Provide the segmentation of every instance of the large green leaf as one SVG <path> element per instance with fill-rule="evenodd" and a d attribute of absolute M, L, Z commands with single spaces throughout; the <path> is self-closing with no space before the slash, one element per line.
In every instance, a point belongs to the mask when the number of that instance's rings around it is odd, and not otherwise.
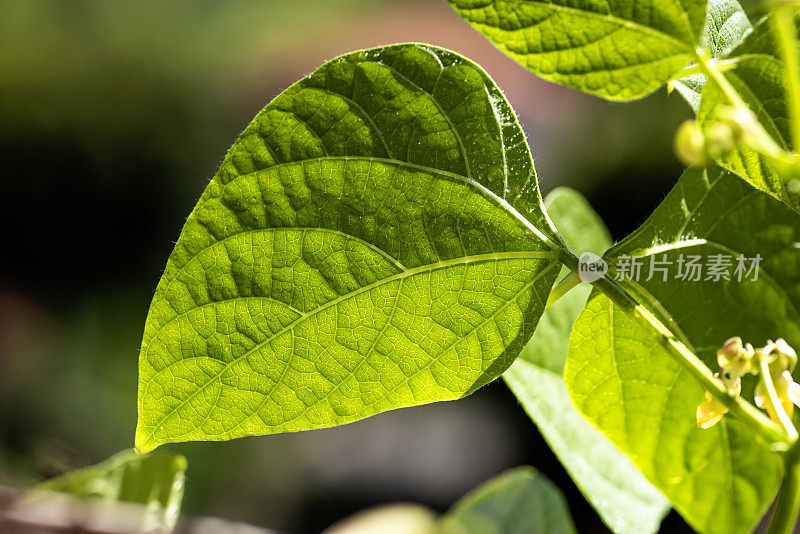
<path fill-rule="evenodd" d="M 171 530 L 177 521 L 184 489 L 185 458 L 178 455 L 155 453 L 137 456 L 132 449 L 120 453 L 97 465 L 70 472 L 41 484 L 32 490 L 20 503 L 21 507 L 35 506 L 37 501 L 48 498 L 52 492 L 64 493 L 84 499 L 99 499 L 106 502 L 132 503 L 142 505 L 140 523 L 142 531 L 166 532 Z"/>
<path fill-rule="evenodd" d="M 725 76 L 750 109 L 754 111 L 765 130 L 782 149 L 790 149 L 789 121 L 784 89 L 785 69 L 772 34 L 769 19 L 764 19 L 756 27 L 752 34 L 730 53 L 728 58 L 735 61 L 736 67 L 725 72 Z M 778 170 L 774 163 L 751 148 L 740 146 L 719 161 L 721 165 L 738 174 L 755 186 L 767 192 L 785 203 L 796 211 L 800 212 L 800 181 L 789 179 Z M 697 118 L 704 126 L 719 120 L 721 112 L 730 104 L 717 83 L 709 83 L 704 90 Z M 797 35 L 800 40 L 800 24 Z"/>
<path fill-rule="evenodd" d="M 639 472 L 629 459 L 578 413 L 569 397 L 563 378 L 563 368 L 567 355 L 570 334 L 574 322 L 584 307 L 591 289 L 588 284 L 581 284 L 562 297 L 545 311 L 533 336 L 512 366 L 504 373 L 503 377 L 575 482 L 606 524 L 616 533 L 645 534 L 658 531 L 660 521 L 669 509 L 667 501 Z M 612 244 L 603 222 L 580 194 L 570 189 L 560 188 L 553 191 L 545 200 L 548 212 L 569 248 L 578 254 L 588 251 L 599 255 Z"/>
<path fill-rule="evenodd" d="M 507 54 L 543 78 L 612 100 L 624 101 L 643 97 L 659 88 L 694 60 L 706 16 L 706 0 L 448 0 L 456 12 Z"/>
<path fill-rule="evenodd" d="M 243 436 L 325 427 L 353 421 L 388 409 L 462 397 L 503 373 L 531 336 L 558 270 L 554 233 L 544 213 L 527 144 L 509 104 L 482 69 L 452 52 L 423 45 L 397 45 L 345 55 L 328 63 L 281 94 L 256 117 L 232 148 L 186 223 L 157 288 L 147 320 L 140 357 L 138 447 L 142 452 L 171 441 L 230 439 Z"/>
<path fill-rule="evenodd" d="M 563 496 L 556 486 L 543 475 L 530 467 L 520 467 L 508 471 L 483 484 L 459 500 L 441 520 L 441 534 L 570 534 L 576 532 Z"/>
<path fill-rule="evenodd" d="M 800 246 L 800 218 L 777 201 L 719 168 L 709 170 L 689 169 L 647 222 L 639 230 L 607 252 L 611 276 L 627 275 L 620 282 L 714 369 L 715 351 L 728 337 L 739 335 L 755 344 L 781 336 L 793 343 L 800 341 Z M 594 296 L 574 326 L 565 376 L 570 395 L 581 412 L 632 459 L 649 481 L 663 492 L 691 525 L 702 532 L 721 533 L 749 532 L 773 498 L 781 476 L 779 459 L 731 417 L 708 430 L 696 428 L 696 408 L 704 399 L 704 392 L 692 377 L 604 296 Z M 680 257 L 684 260 L 683 273 L 692 255 L 704 267 L 699 281 L 676 279 Z M 740 254 L 745 260 L 761 255 L 757 280 L 743 272 L 741 282 L 735 271 Z M 716 278 L 706 266 L 714 264 L 719 255 L 730 257 L 729 280 Z M 629 278 L 630 257 L 637 257 L 642 264 L 639 280 Z"/>

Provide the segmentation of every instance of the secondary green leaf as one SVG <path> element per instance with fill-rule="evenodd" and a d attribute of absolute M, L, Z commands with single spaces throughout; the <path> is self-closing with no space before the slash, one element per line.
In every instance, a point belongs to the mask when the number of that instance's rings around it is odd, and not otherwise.
<path fill-rule="evenodd" d="M 483 484 L 459 500 L 442 519 L 441 534 L 567 534 L 576 532 L 563 496 L 556 486 L 544 476 L 531 467 L 520 467 L 508 471 Z"/>
<path fill-rule="evenodd" d="M 25 497 L 20 506 L 31 506 L 41 499 L 47 499 L 52 492 L 66 493 L 84 499 L 91 498 L 110 501 L 143 505 L 141 523 L 142 531 L 171 531 L 177 521 L 184 489 L 184 475 L 186 468 L 186 461 L 183 456 L 158 453 L 137 456 L 132 450 L 124 451 L 97 465 L 70 472 L 41 484 L 35 488 Z"/>
<path fill-rule="evenodd" d="M 570 394 L 578 409 L 614 443 L 628 454 L 647 479 L 663 492 L 692 527 L 702 534 L 743 534 L 751 532 L 775 494 L 782 473 L 778 455 L 756 442 L 752 434 L 738 421 L 728 418 L 708 430 L 697 429 L 695 419 L 696 406 L 704 400 L 704 391 L 685 370 L 604 295 L 593 295 L 573 329 L 565 375 Z"/>
<path fill-rule="evenodd" d="M 655 212 L 640 229 L 606 253 L 611 273 L 712 368 L 716 366 L 714 351 L 730 336 L 738 335 L 755 344 L 780 336 L 794 343 L 800 340 L 800 244 L 800 218 L 779 202 L 727 172 L 718 169 L 689 169 Z M 736 421 L 728 417 L 709 430 L 696 429 L 695 410 L 704 399 L 704 391 L 687 372 L 603 296 L 593 297 L 574 326 L 565 374 L 568 389 L 579 410 L 630 457 L 652 484 L 662 491 L 690 524 L 703 533 L 749 532 L 770 503 L 782 475 L 777 455 L 770 452 Z M 758 276 L 751 268 L 758 255 Z M 746 271 L 738 271 L 740 260 Z"/>
<path fill-rule="evenodd" d="M 709 0 L 705 24 L 701 36 L 701 45 L 710 57 L 718 58 L 727 55 L 751 33 L 753 28 L 744 10 L 736 0 Z M 701 74 L 693 74 L 671 83 L 671 87 L 677 90 L 687 101 L 692 109 L 697 112 L 700 106 L 702 93 L 705 83 L 705 76 Z"/>
<path fill-rule="evenodd" d="M 753 27 L 740 3 L 736 0 L 709 0 L 705 23 L 701 36 L 701 44 L 711 57 L 725 57 L 753 31 Z"/>
<path fill-rule="evenodd" d="M 768 19 L 764 19 L 756 27 L 752 34 L 730 53 L 728 59 L 735 62 L 736 68 L 725 71 L 725 76 L 748 107 L 754 112 L 766 131 L 781 148 L 790 149 L 790 136 L 787 109 L 784 90 L 785 68 L 779 56 Z M 783 176 L 774 163 L 751 148 L 741 146 L 719 161 L 721 165 L 741 176 L 752 184 L 779 199 L 796 211 L 800 211 L 800 182 Z M 719 120 L 722 110 L 730 104 L 716 83 L 709 83 L 704 90 L 697 119 L 704 125 L 709 125 Z M 800 38 L 800 26 L 798 26 L 798 38 Z"/>
<path fill-rule="evenodd" d="M 573 324 L 584 307 L 591 289 L 588 284 L 581 284 L 562 297 L 545 311 L 533 336 L 512 366 L 502 376 L 575 482 L 609 528 L 616 533 L 643 534 L 657 532 L 661 520 L 669 509 L 668 502 L 641 474 L 625 455 L 578 413 L 569 397 L 563 378 L 563 367 L 567 356 L 569 339 Z M 599 255 L 611 245 L 611 239 L 602 221 L 580 194 L 570 189 L 560 188 L 553 191 L 545 200 L 547 211 L 570 249 L 579 254 L 588 251 Z"/>
<path fill-rule="evenodd" d="M 509 366 L 532 333 L 559 268 L 554 233 L 543 211 L 527 143 L 510 106 L 483 69 L 451 52 L 423 45 L 397 45 L 348 54 L 328 63 L 281 94 L 256 117 L 232 148 L 188 219 L 157 288 L 147 320 L 140 357 L 138 448 L 144 452 L 169 441 L 222 440 L 244 436 L 325 427 L 352 421 L 389 409 L 461 397 L 500 375 Z"/>
<path fill-rule="evenodd" d="M 644 97 L 659 88 L 693 61 L 704 25 L 707 0 L 661 1 L 657 0 L 449 0 L 456 12 L 504 52 L 543 78 L 612 100 L 623 101 Z"/>
<path fill-rule="evenodd" d="M 781 336 L 794 345 L 800 342 L 800 217 L 773 198 L 718 167 L 707 169 L 694 168 L 687 170 L 667 197 L 642 227 L 605 254 L 611 269 L 645 303 L 695 349 L 712 369 L 716 364 L 715 350 L 729 337 L 737 335 L 756 344 Z M 631 262 L 621 257 L 637 257 L 642 269 L 637 280 L 631 280 Z M 695 262 L 703 269 L 698 272 L 687 266 L 691 256 L 700 256 Z M 715 263 L 719 266 L 719 276 L 712 271 Z M 682 264 L 682 277 L 678 277 L 682 257 Z M 756 273 L 754 261 L 757 257 L 758 268 Z"/>

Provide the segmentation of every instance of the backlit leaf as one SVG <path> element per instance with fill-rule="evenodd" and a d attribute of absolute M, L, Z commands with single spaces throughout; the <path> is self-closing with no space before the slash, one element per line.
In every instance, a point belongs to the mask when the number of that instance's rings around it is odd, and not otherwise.
<path fill-rule="evenodd" d="M 663 1 L 658 0 L 448 0 L 456 12 L 504 52 L 542 78 L 612 100 L 623 101 L 637 99 L 652 93 L 694 61 L 696 48 L 699 44 L 706 14 L 706 0 Z"/>
<path fill-rule="evenodd" d="M 727 172 L 718 168 L 688 170 L 658 209 L 640 229 L 606 253 L 611 276 L 623 278 L 620 282 L 715 370 L 715 350 L 735 334 L 754 344 L 763 344 L 768 338 L 783 337 L 793 343 L 800 341 L 800 245 L 800 217 L 779 202 Z M 781 475 L 779 459 L 730 416 L 708 430 L 696 428 L 695 409 L 704 399 L 704 391 L 687 372 L 604 296 L 594 296 L 574 326 L 564 379 L 578 410 L 629 456 L 651 483 L 664 493 L 692 526 L 700 532 L 717 533 L 749 532 L 764 512 L 775 494 Z M 761 256 L 757 280 L 754 272 L 737 272 L 740 257 L 748 270 L 757 254 Z M 687 265 L 692 259 L 700 266 L 699 278 Z M 745 397 L 752 391 L 752 382 L 745 385 Z M 629 266 L 640 264 L 638 276 Z"/>
<path fill-rule="evenodd" d="M 743 534 L 751 532 L 775 494 L 781 477 L 780 458 L 755 440 L 749 430 L 733 418 L 726 418 L 714 427 L 704 430 L 696 428 L 695 409 L 704 399 L 704 391 L 690 375 L 603 294 L 595 294 L 574 325 L 565 375 L 570 395 L 581 413 L 603 432 L 611 441 L 628 454 L 647 479 L 664 493 L 691 526 L 702 534 Z"/>
<path fill-rule="evenodd" d="M 186 223 L 157 288 L 147 320 L 140 357 L 138 448 L 144 452 L 169 441 L 222 440 L 245 436 L 325 427 L 354 421 L 388 409 L 462 397 L 503 373 L 531 336 L 559 268 L 554 233 L 543 211 L 528 146 L 509 104 L 482 69 L 452 52 L 423 45 L 398 45 L 347 54 L 328 63 L 281 94 L 259 113 L 232 148 Z"/>

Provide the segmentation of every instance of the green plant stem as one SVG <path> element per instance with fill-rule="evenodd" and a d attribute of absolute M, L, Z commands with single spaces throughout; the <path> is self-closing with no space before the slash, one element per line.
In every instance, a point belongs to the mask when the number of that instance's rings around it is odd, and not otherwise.
<path fill-rule="evenodd" d="M 545 305 L 545 310 L 565 295 L 572 289 L 582 282 L 581 281 L 578 273 L 573 271 L 559 282 L 552 290 Z"/>
<path fill-rule="evenodd" d="M 783 457 L 785 468 L 784 478 L 775 505 L 775 510 L 771 518 L 767 534 L 792 534 L 794 530 L 800 510 L 800 442 L 796 441 L 790 448 Z"/>
<path fill-rule="evenodd" d="M 747 124 L 747 144 L 760 153 L 769 158 L 790 166 L 797 164 L 796 158 L 790 153 L 783 149 L 764 128 L 762 124 L 758 121 L 741 96 L 726 77 L 717 60 L 707 58 L 698 52 L 697 58 L 700 68 L 707 78 L 715 82 L 725 96 L 732 108 L 740 110 L 752 118 Z"/>
<path fill-rule="evenodd" d="M 795 153 L 800 152 L 800 54 L 796 37 L 795 24 L 794 20 L 797 15 L 797 4 L 784 1 L 772 1 L 772 24 L 782 59 L 786 67 L 786 94 L 792 140 L 792 146 Z"/>
<path fill-rule="evenodd" d="M 760 379 L 767 392 L 768 411 L 776 417 L 779 421 L 790 440 L 797 440 L 798 434 L 790 418 L 784 409 L 774 385 L 768 363 L 765 358 L 759 358 L 760 375 Z"/>
<path fill-rule="evenodd" d="M 751 404 L 740 397 L 731 395 L 720 381 L 715 378 L 709 368 L 657 318 L 639 303 L 623 288 L 605 275 L 591 285 L 602 292 L 615 304 L 621 308 L 646 332 L 657 342 L 681 365 L 692 375 L 704 389 L 708 391 L 728 408 L 730 414 L 737 418 L 768 443 L 775 451 L 786 451 L 792 443 L 784 430 Z M 579 259 L 570 252 L 563 250 L 560 259 L 573 272 L 578 273 Z"/>

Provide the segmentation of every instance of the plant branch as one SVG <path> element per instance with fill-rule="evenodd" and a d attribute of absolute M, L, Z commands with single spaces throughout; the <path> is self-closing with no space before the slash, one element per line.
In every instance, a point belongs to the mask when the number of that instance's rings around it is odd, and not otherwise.
<path fill-rule="evenodd" d="M 800 54 L 798 50 L 798 43 L 796 37 L 795 20 L 798 10 L 798 4 L 790 2 L 772 0 L 772 24 L 778 45 L 779 52 L 786 68 L 786 95 L 793 149 L 795 153 L 800 152 Z"/>
<path fill-rule="evenodd" d="M 769 363 L 764 357 L 759 358 L 760 378 L 767 392 L 767 403 L 768 411 L 777 418 L 790 440 L 797 440 L 798 434 L 790 418 L 784 409 L 776 391 L 769 367 Z"/>
<path fill-rule="evenodd" d="M 797 158 L 779 145 L 758 120 L 738 92 L 725 75 L 723 71 L 729 68 L 720 68 L 720 62 L 714 58 L 708 59 L 699 51 L 697 57 L 700 70 L 719 87 L 732 109 L 742 112 L 738 115 L 745 118 L 745 124 L 741 125 L 747 134 L 742 142 L 768 158 L 790 167 L 797 165 Z"/>
<path fill-rule="evenodd" d="M 775 509 L 769 524 L 767 534 L 792 534 L 800 514 L 800 442 L 795 442 L 783 457 L 785 468 L 784 478 L 776 500 Z"/>
<path fill-rule="evenodd" d="M 716 379 L 710 369 L 656 317 L 640 304 L 623 288 L 605 275 L 591 285 L 602 292 L 636 322 L 639 326 L 665 349 L 704 389 L 708 391 L 728 408 L 729 413 L 741 421 L 755 433 L 763 438 L 776 451 L 786 451 L 792 441 L 783 429 L 751 404 L 740 397 L 731 395 L 720 381 Z M 563 250 L 560 260 L 573 272 L 578 273 L 579 262 L 577 257 L 569 251 Z"/>

